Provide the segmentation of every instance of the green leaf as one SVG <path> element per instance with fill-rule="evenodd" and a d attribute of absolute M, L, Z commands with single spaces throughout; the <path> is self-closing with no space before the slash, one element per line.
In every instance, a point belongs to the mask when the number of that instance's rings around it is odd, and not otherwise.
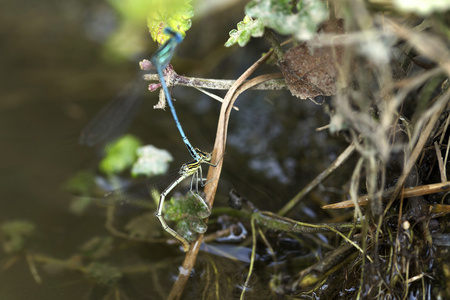
<path fill-rule="evenodd" d="M 109 265 L 96 262 L 94 262 L 87 266 L 86 270 L 88 275 L 99 283 L 104 285 L 108 285 L 110 286 L 116 283 L 122 276 L 122 274 L 118 268 L 110 266 Z"/>
<path fill-rule="evenodd" d="M 230 37 L 226 43 L 225 42 L 225 47 L 229 47 L 237 43 L 242 47 L 246 45 L 249 41 L 251 37 L 259 37 L 263 36 L 264 32 L 264 27 L 263 23 L 259 20 L 253 20 L 250 16 L 246 15 L 243 20 L 237 24 L 237 29 L 238 30 L 234 29 L 229 32 Z"/>
<path fill-rule="evenodd" d="M 179 234 L 187 240 L 187 241 L 192 242 L 198 238 L 198 233 L 192 230 L 191 229 L 191 223 L 190 218 L 189 218 L 179 221 L 177 224 L 176 230 L 178 234 Z"/>
<path fill-rule="evenodd" d="M 179 221 L 183 219 L 187 216 L 190 216 L 203 219 L 208 217 L 210 213 L 206 207 L 190 192 L 186 197 L 172 197 L 169 201 L 165 201 L 164 206 L 164 219 L 171 221 Z"/>
<path fill-rule="evenodd" d="M 191 26 L 191 19 L 194 15 L 194 11 L 190 0 L 151 0 L 151 9 L 148 14 L 147 23 L 148 28 L 153 40 L 161 44 L 165 43 L 170 37 L 170 36 L 163 33 L 165 27 L 169 27 L 173 30 L 180 33 L 184 37 L 186 32 Z"/>
<path fill-rule="evenodd" d="M 77 196 L 73 198 L 70 204 L 69 208 L 71 212 L 75 214 L 80 215 L 91 205 L 93 201 L 91 197 L 93 192 L 97 186 L 94 173 L 90 171 L 81 171 L 70 177 L 62 186 L 68 192 Z"/>
<path fill-rule="evenodd" d="M 132 166 L 135 161 L 137 156 L 136 151 L 141 145 L 141 142 L 135 137 L 131 135 L 126 135 L 110 144 L 106 147 L 105 152 L 106 156 L 102 160 L 99 167 L 101 171 L 108 175 L 111 175 L 119 173 Z"/>
<path fill-rule="evenodd" d="M 109 256 L 113 249 L 113 238 L 109 236 L 96 236 L 92 238 L 81 247 L 82 254 L 86 257 L 93 260 L 98 260 Z"/>
<path fill-rule="evenodd" d="M 147 46 L 145 38 L 145 24 L 147 23 L 149 30 L 153 40 L 161 44 L 165 42 L 169 37 L 162 32 L 165 27 L 170 27 L 175 31 L 179 32 L 184 36 L 186 31 L 191 27 L 191 19 L 194 14 L 193 8 L 190 4 L 191 0 L 107 0 L 117 13 L 119 21 L 118 27 L 114 33 L 109 37 L 105 45 L 105 55 L 111 59 L 123 59 L 123 57 L 134 57 L 136 53 L 143 52 Z"/>
<path fill-rule="evenodd" d="M 145 213 L 141 215 L 137 216 L 133 218 L 126 224 L 125 228 L 131 238 L 149 239 L 154 237 L 156 232 L 155 228 L 160 225 L 156 217 L 155 216 L 154 211 L 150 213 Z"/>
<path fill-rule="evenodd" d="M 34 232 L 35 228 L 34 224 L 28 221 L 14 220 L 16 221 L 11 221 L 3 223 L 0 230 L 2 238 L 3 250 L 7 253 L 14 253 L 22 250 L 25 244 L 25 237 L 30 235 Z"/>
<path fill-rule="evenodd" d="M 205 222 L 201 219 L 195 218 L 191 218 L 189 226 L 190 226 L 190 230 L 199 233 L 204 233 L 206 232 L 208 227 Z"/>
<path fill-rule="evenodd" d="M 80 171 L 67 180 L 63 185 L 63 188 L 69 192 L 74 194 L 88 196 L 86 195 L 90 195 L 91 191 L 96 187 L 95 178 L 95 173 L 88 171 Z"/>
<path fill-rule="evenodd" d="M 253 0 L 247 4 L 245 10 L 247 15 L 259 19 L 265 27 L 271 28 L 283 35 L 294 35 L 295 38 L 299 40 L 306 40 L 311 38 L 315 33 L 318 27 L 328 16 L 328 11 L 323 1 L 319 0 L 306 0 L 298 1 L 295 7 L 292 5 L 292 1 L 288 0 Z"/>
<path fill-rule="evenodd" d="M 146 20 L 148 13 L 151 9 L 152 5 L 152 1 L 144 0 L 108 0 L 109 4 L 114 8 L 119 15 L 121 19 L 134 22 L 135 23 L 142 22 L 142 23 Z"/>
<path fill-rule="evenodd" d="M 146 30 L 145 26 L 148 15 L 151 8 L 152 1 L 146 0 L 107 0 L 112 7 L 117 12 L 118 25 L 108 38 L 105 44 L 104 53 L 107 58 L 119 61 L 127 57 L 133 57 L 138 53 L 144 52 L 148 45 L 145 34 Z"/>
<path fill-rule="evenodd" d="M 69 208 L 70 212 L 75 213 L 73 214 L 79 215 L 83 214 L 92 204 L 93 203 L 93 199 L 90 197 L 75 197 L 70 203 Z"/>
<path fill-rule="evenodd" d="M 206 218 L 210 215 L 210 211 L 190 192 L 189 195 L 185 197 L 174 197 L 164 203 L 164 218 L 167 220 L 176 222 L 177 232 L 189 241 L 194 241 L 197 237 L 197 233 L 202 233 L 206 232 L 207 226 L 202 219 Z"/>

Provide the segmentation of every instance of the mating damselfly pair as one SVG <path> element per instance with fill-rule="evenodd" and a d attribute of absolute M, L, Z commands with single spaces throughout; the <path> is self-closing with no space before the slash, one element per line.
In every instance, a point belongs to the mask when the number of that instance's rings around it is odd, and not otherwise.
<path fill-rule="evenodd" d="M 191 192 L 200 203 L 205 206 L 209 216 L 210 208 L 203 198 L 198 194 L 198 188 L 199 182 L 202 188 L 206 183 L 203 178 L 201 163 L 216 166 L 216 164 L 211 163 L 211 153 L 205 152 L 193 147 L 189 141 L 181 125 L 177 115 L 167 86 L 164 77 L 163 71 L 168 65 L 174 53 L 176 47 L 182 40 L 182 36 L 169 28 L 165 28 L 164 33 L 170 36 L 169 40 L 165 43 L 155 52 L 150 60 L 151 64 L 156 69 L 165 96 L 178 130 L 190 154 L 195 159 L 191 162 L 183 164 L 178 173 L 178 178 L 169 185 L 160 195 L 158 207 L 155 213 L 161 224 L 164 230 L 182 243 L 184 251 L 188 251 L 190 246 L 188 241 L 174 230 L 169 227 L 162 214 L 165 197 L 182 181 L 192 176 L 191 183 Z M 105 144 L 118 136 L 118 132 L 124 131 L 130 124 L 140 105 L 140 100 L 134 98 L 138 95 L 131 95 L 131 99 L 115 98 L 100 111 L 85 128 L 82 132 L 79 140 L 81 144 L 85 144 L 90 146 L 100 144 Z M 105 195 L 105 197 L 116 197 L 118 193 L 112 192 Z M 136 101 L 131 103 L 126 101 Z"/>

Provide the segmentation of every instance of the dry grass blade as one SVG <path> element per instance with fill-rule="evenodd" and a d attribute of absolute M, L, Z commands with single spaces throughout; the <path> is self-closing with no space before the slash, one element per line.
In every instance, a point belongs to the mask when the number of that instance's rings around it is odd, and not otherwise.
<path fill-rule="evenodd" d="M 439 146 L 437 142 L 434 143 L 435 147 L 436 153 L 437 158 L 442 182 L 446 182 L 447 180 L 447 178 L 445 172 L 444 164 L 443 160 Z"/>
<path fill-rule="evenodd" d="M 420 186 L 405 188 L 403 192 L 398 197 L 409 198 L 416 197 L 426 195 L 443 192 L 450 191 L 450 182 L 444 182 L 442 183 L 432 184 Z M 322 209 L 337 209 L 350 208 L 355 206 L 354 200 L 347 200 L 341 202 L 322 206 Z M 361 206 L 367 205 L 370 201 L 368 195 L 364 195 L 359 197 L 358 198 L 357 203 Z M 387 190 L 383 196 L 384 199 L 388 199 L 392 194 L 394 190 Z"/>
<path fill-rule="evenodd" d="M 321 182 L 339 166 L 356 150 L 361 156 L 353 177 L 352 200 L 322 208 L 340 208 L 371 203 L 370 212 L 374 218 L 367 218 L 360 225 L 361 233 L 360 245 L 354 244 L 339 248 L 335 251 L 334 255 L 328 256 L 317 264 L 300 272 L 298 277 L 289 286 L 289 292 L 317 283 L 342 266 L 344 261 L 354 260 L 359 255 L 358 262 L 363 273 L 375 262 L 379 261 L 379 248 L 381 240 L 385 239 L 382 225 L 390 207 L 398 197 L 407 198 L 450 190 L 450 182 L 443 183 L 411 188 L 404 188 L 406 181 L 424 148 L 430 141 L 437 123 L 448 103 L 450 92 L 448 86 L 442 86 L 440 95 L 426 103 L 426 110 L 418 110 L 414 124 L 403 142 L 398 142 L 397 132 L 401 129 L 409 128 L 402 111 L 406 98 L 420 86 L 444 71 L 450 74 L 447 48 L 432 35 L 426 37 L 432 47 L 425 47 L 416 43 L 425 34 L 404 28 L 389 20 L 388 25 L 396 36 L 405 39 L 419 52 L 440 65 L 431 70 L 401 80 L 394 76 L 389 60 L 370 54 L 362 55 L 356 46 L 367 42 L 367 36 L 363 35 L 360 41 L 348 49 L 348 53 L 342 57 L 340 74 L 344 76 L 341 83 L 356 81 L 359 88 L 355 90 L 339 88 L 334 99 L 335 110 L 333 117 L 345 119 L 345 126 L 337 127 L 337 131 L 347 129 L 353 142 L 328 169 L 320 174 L 279 211 L 280 215 L 288 213 L 304 196 Z M 237 97 L 246 90 L 261 83 L 279 76 L 274 74 L 260 76 L 247 81 L 245 80 L 271 55 L 270 51 L 249 68 L 231 87 L 223 100 L 219 118 L 212 160 L 218 166 L 210 167 L 207 179 L 210 183 L 205 187 L 206 201 L 212 207 L 220 177 L 226 145 L 228 124 L 233 105 Z M 202 234 L 186 255 L 177 280 L 172 289 L 168 299 L 180 299 L 185 286 L 195 263 L 203 238 Z M 401 148 L 405 163 L 397 175 L 396 184 L 390 191 L 384 191 L 386 184 L 386 168 Z M 358 187 L 364 179 L 368 195 L 357 197 Z M 446 213 L 447 207 L 434 206 L 434 214 Z M 378 39 L 372 46 L 384 46 L 381 32 Z M 399 243 L 402 232 L 397 232 L 390 237 L 396 237 L 395 242 Z M 398 219 L 398 225 L 403 219 L 403 202 Z M 377 66 L 371 72 L 367 72 L 367 65 Z M 403 280 L 406 283 L 409 279 L 407 270 Z M 272 216 L 271 221 L 278 220 L 282 216 Z M 363 25 L 365 20 L 363 15 L 358 22 Z M 299 78 L 303 79 L 304 73 L 299 73 Z M 390 201 L 384 207 L 382 201 Z M 349 238 L 337 232 L 345 240 Z M 361 210 L 358 215 L 361 219 L 363 215 Z M 354 252 L 353 248 L 357 248 L 360 253 Z M 378 31 L 375 26 L 371 30 Z M 354 238 L 348 242 L 354 243 Z"/>
<path fill-rule="evenodd" d="M 216 167 L 210 167 L 208 173 L 207 182 L 211 182 L 205 187 L 206 201 L 212 208 L 223 163 L 222 158 L 225 152 L 226 141 L 229 118 L 234 102 L 239 94 L 239 90 L 238 89 L 250 75 L 268 59 L 273 51 L 269 51 L 242 74 L 229 90 L 224 98 L 221 108 L 213 153 L 212 162 L 218 163 Z M 184 260 L 178 277 L 169 295 L 168 299 L 180 299 L 190 274 L 193 268 L 203 239 L 203 235 L 200 235 L 198 239 L 193 243 Z M 247 83 L 248 88 L 257 84 L 257 82 Z M 269 77 L 268 79 L 274 79 Z"/>
<path fill-rule="evenodd" d="M 433 114 L 429 120 L 426 126 L 422 132 L 419 139 L 404 168 L 403 172 L 396 185 L 394 191 L 388 204 L 385 209 L 386 213 L 390 207 L 395 200 L 398 196 L 405 183 L 406 179 L 416 163 L 417 160 L 422 152 L 425 145 L 429 138 L 431 133 L 437 122 L 441 114 L 447 106 L 450 98 L 450 89 L 448 89 L 448 83 L 447 85 L 447 89 L 436 102 L 428 111 L 433 112 Z"/>
<path fill-rule="evenodd" d="M 445 71 L 450 76 L 450 53 L 445 44 L 439 38 L 429 34 L 428 32 L 416 32 L 398 24 L 392 20 L 387 18 L 386 21 L 387 24 L 393 32 L 402 38 L 409 41 L 417 50 L 440 65 Z"/>

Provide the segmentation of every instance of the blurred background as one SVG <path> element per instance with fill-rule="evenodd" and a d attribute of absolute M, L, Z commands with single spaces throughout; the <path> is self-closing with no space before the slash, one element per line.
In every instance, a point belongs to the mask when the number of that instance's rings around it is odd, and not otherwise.
<path fill-rule="evenodd" d="M 75 215 L 68 210 L 72 195 L 64 189 L 64 183 L 76 173 L 83 170 L 95 171 L 99 158 L 97 149 L 79 145 L 77 141 L 81 130 L 100 109 L 138 75 L 138 61 L 149 58 L 157 46 L 148 33 L 146 24 L 126 30 L 119 15 L 107 1 L 73 0 L 47 1 L 6 0 L 0 3 L 0 221 L 25 220 L 35 224 L 35 231 L 22 253 L 9 256 L 0 250 L 0 299 L 100 299 L 98 287 L 78 272 L 58 270 L 39 263 L 35 263 L 42 282 L 38 283 L 32 274 L 27 254 L 42 254 L 59 259 L 69 259 L 90 237 L 106 234 L 103 214 Z M 330 139 L 327 132 L 315 132 L 315 128 L 326 125 L 329 121 L 322 108 L 311 102 L 298 100 L 285 91 L 248 91 L 235 102 L 241 111 L 232 113 L 223 171 L 215 205 L 227 206 L 229 189 L 234 188 L 251 200 L 260 209 L 277 211 L 339 154 L 346 143 L 339 139 Z M 172 64 L 178 74 L 217 79 L 236 79 L 271 46 L 262 39 L 253 40 L 244 48 L 223 46 L 229 33 L 244 16 L 243 4 L 238 1 L 198 1 L 193 3 L 196 15 L 183 43 L 177 48 Z M 160 244 L 138 244 L 124 246 L 119 250 L 115 262 L 129 263 L 170 261 L 159 274 L 159 281 L 151 283 L 145 274 L 124 281 L 124 288 L 131 299 L 157 299 L 153 294 L 156 284 L 162 295 L 169 290 L 184 254 L 177 247 Z M 193 145 L 207 151 L 212 151 L 220 108 L 219 103 L 193 89 L 176 87 L 172 90 L 176 108 L 186 133 Z M 145 143 L 170 151 L 175 159 L 170 168 L 175 169 L 190 159 L 168 110 L 152 110 L 158 99 L 158 92 L 148 92 L 144 104 L 129 130 Z M 296 217 L 315 221 L 318 215 L 306 206 L 297 210 Z M 237 281 L 242 280 L 239 274 L 246 271 L 246 262 L 230 270 Z M 275 65 L 265 65 L 256 74 L 280 72 Z"/>

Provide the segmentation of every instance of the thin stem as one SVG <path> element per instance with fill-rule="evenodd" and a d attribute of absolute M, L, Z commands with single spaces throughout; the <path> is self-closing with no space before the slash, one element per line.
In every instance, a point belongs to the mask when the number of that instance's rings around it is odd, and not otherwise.
<path fill-rule="evenodd" d="M 216 90 L 229 90 L 236 82 L 236 80 L 224 80 L 203 78 L 189 77 L 183 76 L 178 74 L 173 71 L 172 77 L 170 81 L 171 85 L 176 86 L 176 85 L 183 86 Z M 250 89 L 257 90 L 277 90 L 286 89 L 287 87 L 281 73 L 276 73 L 279 75 L 273 79 L 260 83 Z M 146 74 L 141 77 L 147 81 L 159 81 L 159 78 L 157 74 Z"/>
<path fill-rule="evenodd" d="M 240 298 L 242 300 L 244 299 L 244 295 L 247 287 L 249 285 L 250 279 L 254 266 L 255 259 L 256 255 L 256 235 L 255 220 L 253 217 L 251 221 L 252 235 L 252 248 L 250 264 L 249 269 L 246 280 L 243 286 L 242 292 Z"/>
<path fill-rule="evenodd" d="M 276 38 L 274 32 L 266 28 L 264 32 L 264 36 L 269 42 L 272 48 L 273 48 L 278 60 L 278 61 L 283 60 L 284 56 L 284 51 L 280 44 Z"/>

